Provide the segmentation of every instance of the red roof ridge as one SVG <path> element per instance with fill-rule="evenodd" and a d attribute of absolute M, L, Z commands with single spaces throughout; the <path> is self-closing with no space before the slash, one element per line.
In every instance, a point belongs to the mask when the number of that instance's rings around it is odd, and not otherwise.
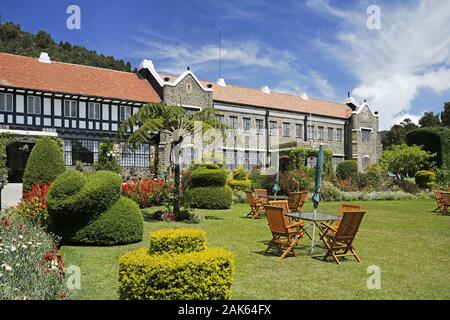
<path fill-rule="evenodd" d="M 102 67 L 92 66 L 81 64 L 71 63 L 58 61 L 56 60 L 51 60 L 51 64 L 61 64 L 74 66 L 78 67 L 82 67 L 98 69 L 108 71 L 118 72 L 122 73 L 131 74 L 137 74 L 131 71 L 126 71 L 111 69 Z M 24 55 L 7 53 L 5 52 L 0 52 L 0 54 L 4 55 L 8 55 L 16 57 L 24 58 L 33 60 L 37 62 L 39 62 L 38 58 L 33 57 Z M 51 57 L 50 55 L 50 59 L 52 59 Z"/>

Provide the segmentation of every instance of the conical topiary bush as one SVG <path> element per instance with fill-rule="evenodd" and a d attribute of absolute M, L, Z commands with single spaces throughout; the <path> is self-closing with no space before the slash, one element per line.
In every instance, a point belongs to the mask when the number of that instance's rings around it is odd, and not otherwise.
<path fill-rule="evenodd" d="M 39 139 L 33 149 L 27 162 L 23 178 L 23 192 L 26 193 L 31 191 L 33 185 L 38 184 L 46 184 L 55 180 L 57 176 L 64 172 L 66 169 L 64 161 L 63 152 L 54 139 L 47 137 Z"/>

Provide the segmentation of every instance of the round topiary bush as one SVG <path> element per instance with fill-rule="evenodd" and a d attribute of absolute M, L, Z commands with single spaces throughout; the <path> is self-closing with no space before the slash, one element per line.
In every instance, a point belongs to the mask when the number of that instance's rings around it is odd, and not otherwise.
<path fill-rule="evenodd" d="M 342 180 L 350 179 L 351 178 L 356 176 L 358 172 L 358 166 L 356 161 L 354 160 L 347 160 L 340 162 L 337 166 L 336 171 L 336 175 Z"/>
<path fill-rule="evenodd" d="M 78 171 L 68 171 L 58 177 L 52 185 L 47 196 L 47 206 L 50 219 L 50 231 L 61 237 L 63 242 L 70 243 L 110 245 L 130 243 L 142 240 L 143 226 L 143 218 L 138 206 L 132 201 L 121 197 L 121 179 L 119 175 L 108 171 L 100 171 L 89 174 L 84 174 Z"/>
<path fill-rule="evenodd" d="M 224 186 L 226 182 L 228 174 L 226 170 L 222 168 L 214 169 L 203 168 L 199 168 L 192 171 L 191 178 L 191 183 L 193 187 L 219 186 Z"/>
<path fill-rule="evenodd" d="M 23 177 L 23 192 L 26 193 L 30 192 L 34 184 L 47 184 L 55 180 L 57 176 L 64 172 L 66 168 L 64 161 L 63 152 L 54 139 L 47 137 L 39 139 L 32 150 L 26 165 L 25 171 Z"/>
<path fill-rule="evenodd" d="M 415 175 L 415 182 L 418 187 L 423 189 L 427 188 L 432 189 L 436 182 L 436 175 L 433 171 L 423 170 L 419 170 Z"/>
<path fill-rule="evenodd" d="M 198 208 L 209 209 L 226 209 L 230 208 L 232 201 L 232 189 L 228 186 L 221 187 L 199 187 L 191 189 L 187 191 L 187 196 L 188 200 L 192 207 Z"/>

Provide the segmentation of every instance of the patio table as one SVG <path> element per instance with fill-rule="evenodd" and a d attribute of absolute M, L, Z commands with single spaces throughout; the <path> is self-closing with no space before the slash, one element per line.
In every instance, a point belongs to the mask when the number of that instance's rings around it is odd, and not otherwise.
<path fill-rule="evenodd" d="M 267 199 L 272 200 L 287 200 L 288 198 L 288 196 L 280 195 L 269 195 L 268 194 Z"/>
<path fill-rule="evenodd" d="M 343 217 L 330 214 L 315 212 L 289 212 L 284 214 L 297 221 L 300 220 L 310 221 L 311 223 L 305 226 L 304 230 L 307 235 L 311 240 L 311 246 L 309 251 L 309 255 L 313 253 L 313 249 L 320 240 L 321 239 L 315 240 L 315 228 L 317 227 L 320 231 L 324 231 L 320 223 L 321 222 L 330 222 L 339 220 Z M 311 237 L 305 229 L 312 226 L 312 235 Z"/>

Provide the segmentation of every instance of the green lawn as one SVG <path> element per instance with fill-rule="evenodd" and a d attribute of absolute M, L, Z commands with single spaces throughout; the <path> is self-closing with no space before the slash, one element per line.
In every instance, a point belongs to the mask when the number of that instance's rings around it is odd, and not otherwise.
<path fill-rule="evenodd" d="M 154 222 L 145 222 L 144 241 L 136 244 L 116 247 L 86 247 L 64 246 L 62 250 L 65 265 L 78 265 L 81 269 L 81 289 L 73 293 L 72 299 L 117 299 L 118 259 L 122 254 L 135 248 L 148 246 L 147 234 L 152 231 L 167 227 L 198 227 L 207 231 L 209 245 L 226 247 L 234 252 L 236 260 L 236 272 L 232 298 L 237 299 L 450 299 L 450 216 L 440 216 L 429 212 L 436 206 L 433 200 L 416 200 L 414 201 L 373 201 L 360 203 L 367 212 L 362 223 L 355 245 L 362 262 L 358 263 L 352 258 L 347 259 L 339 266 L 332 262 L 325 262 L 306 255 L 306 248 L 299 248 L 297 257 L 290 257 L 281 261 L 275 256 L 266 256 L 262 254 L 271 235 L 265 218 L 253 221 L 242 217 L 248 212 L 248 206 L 244 204 L 235 205 L 229 210 L 212 211 L 196 210 L 208 218 L 197 224 Z M 366 268 L 371 265 L 378 265 L 381 270 L 381 290 L 368 290 L 366 283 L 368 276 Z M 340 203 L 320 203 L 320 212 L 336 213 Z M 311 203 L 307 203 L 306 209 L 311 209 Z M 301 243 L 307 244 L 307 237 Z M 315 253 L 324 252 L 319 249 Z"/>

